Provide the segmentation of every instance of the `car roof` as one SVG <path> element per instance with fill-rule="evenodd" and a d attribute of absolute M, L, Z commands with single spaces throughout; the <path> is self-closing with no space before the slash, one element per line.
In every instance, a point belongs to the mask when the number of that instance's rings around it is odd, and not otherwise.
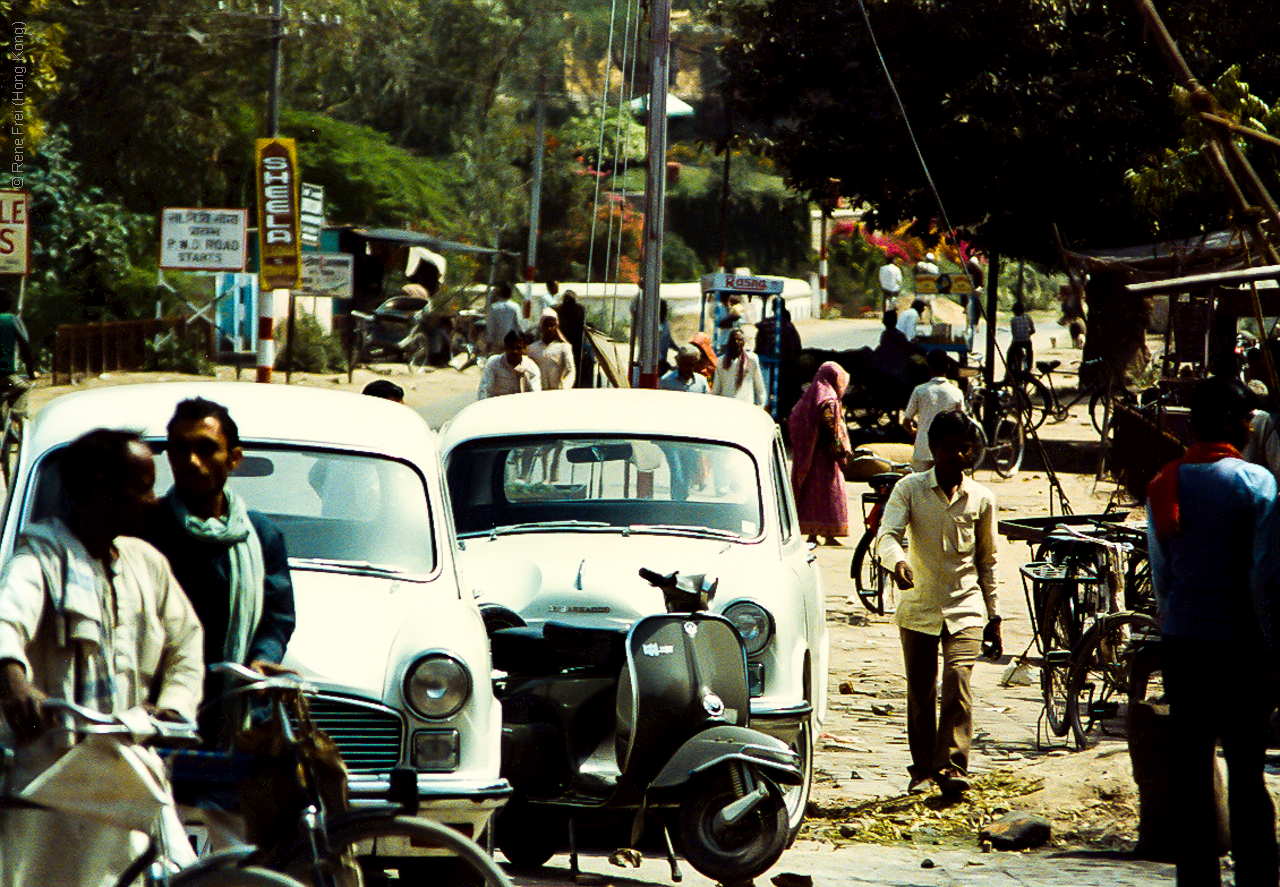
<path fill-rule="evenodd" d="M 465 440 L 501 436 L 610 433 L 687 437 L 736 443 L 755 453 L 767 451 L 774 438 L 776 428 L 769 414 L 758 406 L 728 397 L 661 390 L 608 388 L 528 393 L 490 398 L 476 402 L 459 412 L 441 433 L 442 449 L 446 452 Z"/>
<path fill-rule="evenodd" d="M 245 442 L 317 445 L 380 453 L 417 462 L 430 461 L 434 445 L 434 433 L 414 410 L 381 398 L 303 386 L 212 381 L 143 383 L 96 388 L 55 398 L 34 416 L 27 432 L 27 443 L 37 454 L 67 442 L 96 427 L 116 427 L 136 431 L 147 437 L 163 437 L 177 402 L 199 396 L 226 406 Z"/>

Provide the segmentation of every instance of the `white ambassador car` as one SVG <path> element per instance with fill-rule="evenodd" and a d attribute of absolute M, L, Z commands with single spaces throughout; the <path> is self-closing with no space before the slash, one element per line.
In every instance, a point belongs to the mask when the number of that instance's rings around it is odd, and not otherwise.
<path fill-rule="evenodd" d="M 489 642 L 471 589 L 461 592 L 456 569 L 456 547 L 441 477 L 437 439 L 420 417 L 404 406 L 373 397 L 298 387 L 211 382 L 126 385 L 64 395 L 43 408 L 27 426 L 0 537 L 0 559 L 8 556 L 23 525 L 64 510 L 55 457 L 60 447 L 97 426 L 139 431 L 157 452 L 157 494 L 172 486 L 168 463 L 162 455 L 166 426 L 179 400 L 200 396 L 225 405 L 239 428 L 246 457 L 229 485 L 283 531 L 289 553 L 298 622 L 284 660 L 321 691 L 310 703 L 316 723 L 336 741 L 349 769 L 352 803 L 387 797 L 393 769 L 414 771 L 423 814 L 476 837 L 510 793 L 499 773 L 501 714 L 491 692 Z"/>
<path fill-rule="evenodd" d="M 814 736 L 825 719 L 828 649 L 823 590 L 813 553 L 800 533 L 784 447 L 775 425 L 763 410 L 729 398 L 664 391 L 607 389 L 562 391 L 491 398 L 466 407 L 442 432 L 442 444 L 463 576 L 482 602 L 510 608 L 531 626 L 549 620 L 616 627 L 664 610 L 663 595 L 638 576 L 639 569 L 707 575 L 720 580 L 712 608 L 738 626 L 748 654 L 752 726 L 777 736 L 799 752 L 806 778 L 787 798 L 793 833 L 803 817 L 812 777 Z"/>

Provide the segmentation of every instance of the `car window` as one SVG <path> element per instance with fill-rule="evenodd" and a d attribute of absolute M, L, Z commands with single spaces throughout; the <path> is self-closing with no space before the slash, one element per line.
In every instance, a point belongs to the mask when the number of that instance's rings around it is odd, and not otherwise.
<path fill-rule="evenodd" d="M 746 451 L 727 445 L 700 441 L 629 437 L 551 438 L 469 442 L 455 449 L 449 458 L 447 473 L 457 530 L 461 536 L 532 524 L 577 520 L 609 528 L 664 530 L 706 530 L 751 539 L 762 533 L 760 480 L 756 463 Z"/>
<path fill-rule="evenodd" d="M 780 443 L 775 441 L 774 448 L 773 471 L 780 528 L 780 535 L 783 542 L 790 541 L 794 531 L 793 510 L 790 491 L 790 476 Z"/>
<path fill-rule="evenodd" d="M 433 571 L 436 555 L 425 484 L 418 472 L 407 464 L 372 456 L 310 450 L 245 447 L 245 459 L 228 485 L 244 498 L 249 508 L 261 512 L 284 533 L 291 560 L 326 560 L 373 565 L 405 573 L 424 574 Z M 44 458 L 38 471 L 33 492 L 29 497 L 23 524 L 53 516 L 65 516 L 66 510 L 54 458 Z M 157 493 L 163 494 L 173 483 L 167 460 L 161 455 L 156 457 Z"/>

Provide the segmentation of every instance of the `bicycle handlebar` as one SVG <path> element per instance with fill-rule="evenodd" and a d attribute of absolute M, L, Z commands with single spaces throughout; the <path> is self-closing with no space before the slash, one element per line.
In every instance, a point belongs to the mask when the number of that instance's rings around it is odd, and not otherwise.
<path fill-rule="evenodd" d="M 96 735 L 132 736 L 136 741 L 170 745 L 198 744 L 200 740 L 196 725 L 188 721 L 166 721 L 140 709 L 110 714 L 97 711 L 63 699 L 49 698 L 41 701 L 41 708 L 68 715 L 80 725 L 83 732 Z"/>
<path fill-rule="evenodd" d="M 230 662 L 219 662 L 209 666 L 210 671 L 223 676 L 231 683 L 235 683 L 239 685 L 234 692 L 245 690 L 256 690 L 265 691 L 276 690 L 292 692 L 311 693 L 315 692 L 315 688 L 297 676 L 285 674 L 273 676 L 266 676 L 241 664 Z"/>

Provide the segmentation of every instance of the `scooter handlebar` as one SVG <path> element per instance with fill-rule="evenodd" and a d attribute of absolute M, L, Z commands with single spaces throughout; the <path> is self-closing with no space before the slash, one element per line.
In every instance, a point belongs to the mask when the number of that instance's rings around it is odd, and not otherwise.
<path fill-rule="evenodd" d="M 678 573 L 673 573 L 669 575 L 664 575 L 652 570 L 645 568 L 640 568 L 639 575 L 653 586 L 660 588 L 674 586 Z"/>

